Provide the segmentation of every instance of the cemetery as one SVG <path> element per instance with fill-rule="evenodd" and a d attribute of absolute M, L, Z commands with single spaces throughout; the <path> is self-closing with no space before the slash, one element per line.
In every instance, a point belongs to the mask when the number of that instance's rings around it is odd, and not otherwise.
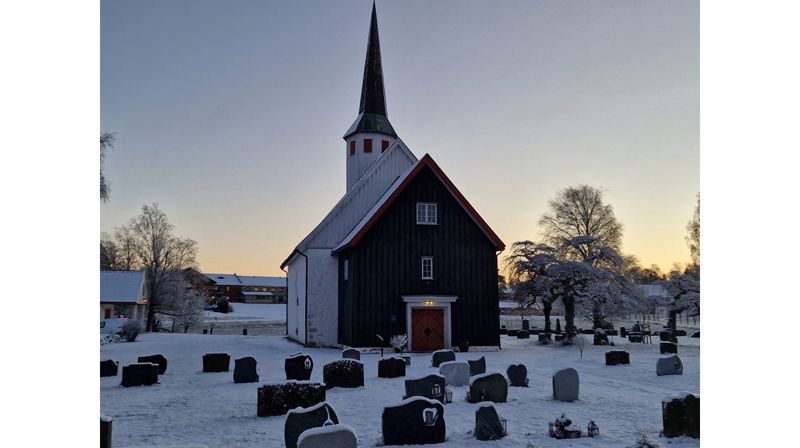
<path fill-rule="evenodd" d="M 110 375 L 117 364 L 121 374 L 101 377 L 101 413 L 113 421 L 113 447 L 140 446 L 148 444 L 251 447 L 394 446 L 405 443 L 434 443 L 443 447 L 476 447 L 494 443 L 513 446 L 627 447 L 637 439 L 636 427 L 644 428 L 652 440 L 674 448 L 699 447 L 699 349 L 699 339 L 688 336 L 675 336 L 678 354 L 661 353 L 659 336 L 650 343 L 631 343 L 627 337 L 608 335 L 614 347 L 593 345 L 590 334 L 582 358 L 576 348 L 555 343 L 542 344 L 535 338 L 502 337 L 502 350 L 471 346 L 466 354 L 456 348 L 436 353 L 405 353 L 409 364 L 401 356 L 368 349 L 351 350 L 302 347 L 279 336 L 176 334 L 143 334 L 135 344 L 112 344 L 101 346 L 101 374 Z M 205 367 L 222 373 L 204 374 Z M 568 442 L 552 439 L 556 438 L 576 438 Z"/>

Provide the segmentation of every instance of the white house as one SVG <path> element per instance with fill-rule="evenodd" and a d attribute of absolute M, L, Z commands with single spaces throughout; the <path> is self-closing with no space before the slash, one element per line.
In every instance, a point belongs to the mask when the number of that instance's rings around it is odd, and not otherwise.
<path fill-rule="evenodd" d="M 100 320 L 117 317 L 124 317 L 144 323 L 146 318 L 148 304 L 146 282 L 146 272 L 142 271 L 100 271 Z"/>

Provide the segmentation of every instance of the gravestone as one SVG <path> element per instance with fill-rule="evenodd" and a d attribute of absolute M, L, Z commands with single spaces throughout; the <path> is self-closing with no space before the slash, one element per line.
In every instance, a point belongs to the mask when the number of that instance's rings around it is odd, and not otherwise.
<path fill-rule="evenodd" d="M 643 341 L 643 334 L 640 332 L 632 332 L 628 333 L 628 338 L 630 343 L 642 343 Z"/>
<path fill-rule="evenodd" d="M 551 340 L 551 336 L 550 333 L 539 333 L 538 336 L 538 341 L 541 342 L 547 342 Z"/>
<path fill-rule="evenodd" d="M 630 364 L 629 353 L 625 351 L 610 351 L 605 354 L 606 366 L 622 365 L 626 365 Z"/>
<path fill-rule="evenodd" d="M 259 376 L 257 372 L 257 362 L 255 358 L 249 356 L 244 358 L 236 359 L 235 363 L 234 371 L 233 375 L 234 383 L 250 383 L 259 381 Z"/>
<path fill-rule="evenodd" d="M 205 354 L 202 358 L 203 372 L 209 373 L 224 372 L 229 372 L 230 355 L 223 353 L 214 353 L 212 354 Z"/>
<path fill-rule="evenodd" d="M 309 380 L 313 369 L 313 359 L 308 354 L 302 353 L 297 353 L 285 359 L 285 371 L 287 380 L 294 380 L 305 381 Z"/>
<path fill-rule="evenodd" d="M 508 383 L 505 377 L 500 373 L 495 372 L 478 375 L 472 378 L 468 394 L 468 401 L 472 403 L 487 401 L 498 403 L 507 401 L 508 389 Z"/>
<path fill-rule="evenodd" d="M 517 338 L 520 339 L 528 339 L 530 338 L 530 334 L 529 331 L 525 330 L 519 330 L 517 333 Z"/>
<path fill-rule="evenodd" d="M 561 330 L 561 326 L 560 319 L 556 319 L 556 323 L 555 332 L 556 334 L 560 334 L 562 332 Z"/>
<path fill-rule="evenodd" d="M 688 333 L 684 330 L 678 329 L 677 331 L 676 329 L 674 333 L 676 337 L 682 336 L 686 336 L 687 334 Z"/>
<path fill-rule="evenodd" d="M 698 332 L 693 333 L 692 338 L 700 338 L 700 331 L 696 331 Z"/>
<path fill-rule="evenodd" d="M 405 380 L 405 399 L 417 396 L 444 402 L 445 384 L 445 376 L 438 374 L 432 374 L 421 378 L 408 380 Z"/>
<path fill-rule="evenodd" d="M 452 350 L 438 350 L 432 353 L 432 367 L 439 367 L 441 363 L 446 362 L 453 361 L 457 360 L 455 354 Z"/>
<path fill-rule="evenodd" d="M 444 416 L 444 406 L 438 401 L 415 396 L 405 400 L 397 405 L 384 407 L 382 418 L 382 431 L 384 445 L 412 445 L 441 443 L 445 441 L 446 430 Z"/>
<path fill-rule="evenodd" d="M 337 424 L 339 423 L 338 416 L 332 407 L 326 402 L 322 402 L 307 408 L 296 408 L 289 410 L 285 421 L 284 430 L 285 448 L 297 448 L 298 440 L 301 434 L 308 429 Z"/>
<path fill-rule="evenodd" d="M 579 376 L 577 371 L 573 368 L 565 368 L 554 373 L 552 379 L 553 397 L 556 401 L 569 402 L 577 400 L 579 395 Z"/>
<path fill-rule="evenodd" d="M 671 332 L 667 330 L 663 331 L 659 331 L 659 337 L 660 341 L 673 342 L 673 337 Z"/>
<path fill-rule="evenodd" d="M 137 362 L 140 363 L 153 363 L 158 365 L 158 374 L 162 375 L 166 372 L 167 368 L 167 360 L 164 356 L 160 354 L 145 356 L 138 357 Z"/>
<path fill-rule="evenodd" d="M 532 328 L 534 329 L 530 329 L 529 332 L 532 335 L 537 335 L 541 334 L 544 330 L 539 328 Z"/>
<path fill-rule="evenodd" d="M 100 448 L 112 448 L 112 418 L 102 415 L 100 417 Z"/>
<path fill-rule="evenodd" d="M 468 360 L 469 365 L 470 369 L 470 376 L 481 374 L 486 372 L 486 362 L 485 357 L 482 356 L 481 358 L 474 360 Z"/>
<path fill-rule="evenodd" d="M 667 353 L 676 354 L 678 353 L 678 348 L 676 343 L 672 342 L 661 342 L 660 345 L 660 353 L 663 354 Z"/>
<path fill-rule="evenodd" d="M 686 394 L 680 397 L 674 397 L 666 399 L 662 401 L 663 436 L 669 438 L 683 436 L 688 436 L 694 438 L 700 438 L 700 397 L 692 394 Z"/>
<path fill-rule="evenodd" d="M 461 386 L 465 386 L 469 384 L 470 374 L 470 366 L 467 362 L 457 361 L 451 361 L 447 362 L 440 363 L 439 370 L 440 374 L 444 376 L 446 385 Z"/>
<path fill-rule="evenodd" d="M 504 326 L 502 326 L 499 331 L 500 334 L 503 335 L 508 335 L 509 330 Z"/>
<path fill-rule="evenodd" d="M 340 387 L 343 388 L 355 388 L 364 386 L 364 371 L 363 364 L 359 361 L 348 359 L 342 359 L 325 365 L 323 369 L 323 380 L 328 388 Z"/>
<path fill-rule="evenodd" d="M 391 357 L 390 358 L 382 359 L 378 361 L 378 378 L 393 378 L 405 376 L 406 370 L 406 362 L 403 358 Z"/>
<path fill-rule="evenodd" d="M 360 360 L 360 351 L 357 350 L 352 348 L 349 348 L 342 351 L 342 357 L 343 359 L 347 359 Z"/>
<path fill-rule="evenodd" d="M 118 363 L 110 359 L 100 362 L 100 377 L 116 376 L 118 373 Z"/>
<path fill-rule="evenodd" d="M 261 417 L 274 416 L 286 414 L 289 410 L 298 407 L 310 407 L 325 401 L 326 397 L 326 389 L 325 384 L 307 382 L 289 381 L 286 383 L 280 383 L 268 384 L 258 388 L 257 397 L 257 415 Z"/>
<path fill-rule="evenodd" d="M 682 375 L 683 371 L 683 366 L 680 358 L 676 355 L 664 358 L 660 358 L 657 362 L 657 376 L 674 375 Z"/>
<path fill-rule="evenodd" d="M 475 418 L 475 435 L 477 439 L 483 441 L 494 440 L 498 440 L 506 435 L 502 422 L 494 406 L 489 403 L 478 408 Z"/>
<path fill-rule="evenodd" d="M 624 337 L 623 338 L 627 337 L 628 334 L 626 328 L 624 327 L 620 327 L 619 329 L 619 333 L 620 337 Z"/>
<path fill-rule="evenodd" d="M 149 363 L 138 363 L 124 366 L 122 370 L 122 379 L 121 384 L 123 387 L 142 386 L 147 386 L 158 383 L 158 375 L 159 367 L 157 364 Z"/>
<path fill-rule="evenodd" d="M 530 323 L 528 319 L 523 319 L 522 322 L 522 329 L 526 331 L 530 330 Z"/>
<path fill-rule="evenodd" d="M 515 387 L 528 387 L 527 369 L 525 365 L 521 364 L 511 364 L 507 369 L 507 375 L 509 379 L 510 386 Z"/>
<path fill-rule="evenodd" d="M 509 329 L 507 334 L 508 334 L 509 337 L 517 337 L 520 330 L 516 329 Z"/>
<path fill-rule="evenodd" d="M 297 446 L 299 448 L 357 448 L 358 440 L 356 433 L 350 426 L 342 424 L 335 424 L 306 430 L 299 436 Z"/>

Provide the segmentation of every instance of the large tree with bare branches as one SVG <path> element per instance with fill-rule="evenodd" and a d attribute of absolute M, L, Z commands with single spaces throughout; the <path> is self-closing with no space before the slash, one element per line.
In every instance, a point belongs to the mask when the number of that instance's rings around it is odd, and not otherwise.
<path fill-rule="evenodd" d="M 588 261 L 592 256 L 593 248 L 586 244 L 575 244 L 576 238 L 590 237 L 592 241 L 620 253 L 622 236 L 622 224 L 617 221 L 612 206 L 604 203 L 602 190 L 586 185 L 579 185 L 566 188 L 558 192 L 556 198 L 548 202 L 549 211 L 540 218 L 539 223 L 543 228 L 544 242 L 555 248 L 565 248 L 567 252 L 563 254 L 566 258 L 581 261 Z"/>
<path fill-rule="evenodd" d="M 110 187 L 104 173 L 103 164 L 107 150 L 114 147 L 115 139 L 115 133 L 102 133 L 100 136 L 100 197 L 103 202 L 108 200 L 110 196 Z"/>

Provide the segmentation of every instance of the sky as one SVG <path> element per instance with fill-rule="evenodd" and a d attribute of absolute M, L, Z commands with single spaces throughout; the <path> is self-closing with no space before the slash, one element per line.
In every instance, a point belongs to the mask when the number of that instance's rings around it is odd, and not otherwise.
<path fill-rule="evenodd" d="M 538 221 L 559 190 L 580 183 L 602 188 L 623 227 L 623 253 L 637 256 L 643 265 L 657 264 L 664 270 L 690 259 L 685 237 L 699 190 L 699 6 L 697 1 L 487 0 L 377 1 L 388 116 L 395 130 L 419 159 L 428 152 L 505 243 L 542 237 Z M 301 239 L 312 230 L 345 192 L 345 143 L 341 138 L 357 116 L 372 1 L 170 0 L 101 0 L 101 132 L 116 132 L 117 142 L 103 163 L 111 186 L 111 201 L 101 204 L 101 230 L 109 232 L 138 214 L 143 204 L 158 203 L 180 235 L 199 242 L 198 265 L 203 272 L 282 276 L 279 266 Z"/>

